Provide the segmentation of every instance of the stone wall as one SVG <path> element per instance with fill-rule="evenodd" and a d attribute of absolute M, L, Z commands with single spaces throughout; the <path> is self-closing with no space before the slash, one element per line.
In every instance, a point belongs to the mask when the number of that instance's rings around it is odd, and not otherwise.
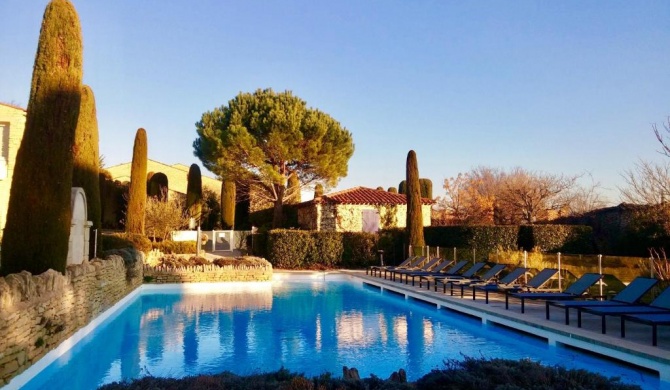
<path fill-rule="evenodd" d="M 123 258 L 119 256 L 109 256 L 106 260 L 96 259 L 68 267 L 65 275 L 52 270 L 36 276 L 24 271 L 18 274 L 11 274 L 0 279 L 0 360 L 0 386 L 7 384 L 10 379 L 22 372 L 77 331 L 139 286 L 142 282 L 142 260 L 136 261 L 130 270 L 126 269 Z"/>
<path fill-rule="evenodd" d="M 270 263 L 266 266 L 229 265 L 221 267 L 214 265 L 191 266 L 182 268 L 160 267 L 145 266 L 144 271 L 145 280 L 152 283 L 180 283 L 203 282 L 219 282 L 242 281 L 271 281 L 273 272 L 272 267 Z"/>
<path fill-rule="evenodd" d="M 312 230 L 347 232 L 362 232 L 363 226 L 362 213 L 366 210 L 377 211 L 380 216 L 380 228 L 389 228 L 393 227 L 404 228 L 406 225 L 406 205 L 386 206 L 362 205 L 331 204 L 326 203 L 321 205 L 307 206 L 300 208 L 298 212 L 298 222 L 302 228 Z M 423 205 L 422 212 L 424 226 L 431 226 L 431 205 Z"/>

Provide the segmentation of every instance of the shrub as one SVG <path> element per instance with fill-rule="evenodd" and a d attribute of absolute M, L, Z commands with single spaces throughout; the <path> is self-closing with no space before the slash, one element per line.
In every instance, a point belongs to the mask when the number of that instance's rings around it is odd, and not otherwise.
<path fill-rule="evenodd" d="M 366 268 L 369 266 L 378 264 L 377 247 L 377 235 L 371 233 L 344 232 L 340 234 L 342 242 L 342 267 L 355 269 Z"/>
<path fill-rule="evenodd" d="M 344 267 L 351 268 L 364 268 L 372 264 L 377 264 L 377 242 L 376 235 L 371 233 L 354 233 L 324 232 L 293 230 L 273 230 L 268 233 L 267 257 L 274 267 L 288 269 L 316 269 Z M 263 241 L 264 234 L 254 234 L 254 246 Z M 258 252 L 253 252 L 258 256 Z"/>
<path fill-rule="evenodd" d="M 71 218 L 71 196 L 73 161 L 72 150 L 80 105 L 82 80 L 82 42 L 79 18 L 71 2 L 63 0 L 54 0 L 49 3 L 44 13 L 35 60 L 23 138 L 17 153 L 2 243 L 3 258 L 1 272 L 5 275 L 26 270 L 36 275 L 51 269 L 64 273 L 67 261 Z"/>
<path fill-rule="evenodd" d="M 431 199 L 433 198 L 432 193 L 433 195 L 433 185 L 431 180 L 426 178 L 421 178 L 420 180 L 419 178 L 419 182 L 421 197 L 423 198 L 427 198 Z"/>
<path fill-rule="evenodd" d="M 152 242 L 144 235 L 128 233 L 114 233 L 112 234 L 105 234 L 101 236 L 102 245 L 106 250 L 130 248 L 134 248 L 147 254 L 152 248 Z"/>
<path fill-rule="evenodd" d="M 518 232 L 519 226 L 436 226 L 424 228 L 426 236 L 426 244 L 430 246 L 436 246 L 450 248 L 475 248 L 478 257 L 484 258 L 499 248 L 512 249 L 517 249 Z"/>
<path fill-rule="evenodd" d="M 73 168 L 72 187 L 82 187 L 85 193 L 87 204 L 87 217 L 92 223 L 91 229 L 101 229 L 101 202 L 99 178 L 99 155 L 98 126 L 94 94 L 89 86 L 83 85 L 81 93 L 81 101 L 73 148 Z"/>
<path fill-rule="evenodd" d="M 313 246 L 312 242 L 313 240 L 309 231 L 291 230 L 276 229 L 269 232 L 268 241 L 268 248 L 269 260 L 274 268 L 287 269 L 299 269 L 305 267 L 308 253 Z"/>
<path fill-rule="evenodd" d="M 314 198 L 320 197 L 323 196 L 324 192 L 324 188 L 322 184 L 321 183 L 317 183 L 315 186 L 314 193 Z"/>
<path fill-rule="evenodd" d="M 153 239 L 166 240 L 170 237 L 171 232 L 177 230 L 187 227 L 188 223 L 188 218 L 184 210 L 183 201 L 177 197 L 163 202 L 156 197 L 148 197 L 145 212 L 145 230 L 147 235 Z"/>
<path fill-rule="evenodd" d="M 377 249 L 384 251 L 385 264 L 398 264 L 406 258 L 407 258 L 407 233 L 404 229 L 396 228 L 380 230 L 378 233 Z"/>
<path fill-rule="evenodd" d="M 594 252 L 592 228 L 588 226 L 574 225 L 533 225 L 519 227 L 519 239 L 518 246 L 527 250 L 537 247 L 546 252 L 556 252 L 571 253 L 590 254 Z"/>
<path fill-rule="evenodd" d="M 235 181 L 225 180 L 222 182 L 221 197 L 221 204 L 222 226 L 224 230 L 233 229 L 235 225 L 235 217 L 236 195 L 236 186 Z"/>
<path fill-rule="evenodd" d="M 131 180 L 129 189 L 125 228 L 128 233 L 144 235 L 145 230 L 145 211 L 147 195 L 146 188 L 147 164 L 147 137 L 146 132 L 143 128 L 139 128 L 136 133 L 133 150 L 133 156 L 131 164 Z"/>
<path fill-rule="evenodd" d="M 599 374 L 579 369 L 569 369 L 559 366 L 546 366 L 528 359 L 523 359 L 518 361 L 502 359 L 483 359 L 465 358 L 464 362 L 452 360 L 445 363 L 446 368 L 442 370 L 435 370 L 419 379 L 416 383 L 416 388 L 420 390 L 425 389 L 543 389 L 551 390 L 556 389 L 639 389 L 639 386 L 620 383 L 619 378 L 608 378 Z"/>
<path fill-rule="evenodd" d="M 168 201 L 169 181 L 167 176 L 163 172 L 159 172 L 154 174 L 150 175 L 147 185 L 147 192 L 148 196 L 156 198 L 161 201 Z"/>
<path fill-rule="evenodd" d="M 157 249 L 166 254 L 188 254 L 196 252 L 196 241 L 179 241 L 165 240 L 158 242 L 151 242 L 152 249 Z"/>
<path fill-rule="evenodd" d="M 305 267 L 311 268 L 314 267 L 318 267 L 333 268 L 340 264 L 343 252 L 343 243 L 341 234 L 334 232 L 311 232 L 311 246 L 307 255 Z"/>
<path fill-rule="evenodd" d="M 186 202 L 186 206 L 189 216 L 196 220 L 196 226 L 199 226 L 202 210 L 202 204 L 201 206 L 203 192 L 202 191 L 202 180 L 200 168 L 197 164 L 192 164 L 189 169 L 188 174 Z"/>

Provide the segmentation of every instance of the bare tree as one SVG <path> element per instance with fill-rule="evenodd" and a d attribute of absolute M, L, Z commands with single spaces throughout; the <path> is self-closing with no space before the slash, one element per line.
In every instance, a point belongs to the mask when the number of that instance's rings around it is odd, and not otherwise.
<path fill-rule="evenodd" d="M 500 179 L 502 174 L 499 170 L 487 167 L 478 167 L 467 173 L 459 173 L 457 177 L 445 179 L 443 185 L 446 195 L 438 200 L 438 206 L 454 223 L 475 224 L 494 224 L 494 207 Z"/>
<path fill-rule="evenodd" d="M 184 211 L 184 201 L 183 197 L 173 197 L 166 201 L 162 201 L 157 197 L 148 197 L 146 206 L 145 225 L 145 229 L 148 236 L 155 240 L 160 239 L 164 240 L 169 238 L 172 231 L 181 229 L 188 226 L 189 218 L 187 212 Z"/>
<path fill-rule="evenodd" d="M 520 218 L 520 222 L 532 224 L 539 220 L 546 219 L 551 216 L 548 212 L 560 213 L 561 210 L 565 210 L 572 201 L 571 191 L 574 187 L 579 176 L 558 175 L 527 171 L 522 168 L 518 167 L 504 176 L 498 197 L 499 203 L 502 207 L 510 210 L 516 218 Z"/>
<path fill-rule="evenodd" d="M 589 171 L 585 174 L 590 178 L 590 183 L 587 185 L 577 185 L 571 196 L 572 200 L 568 206 L 568 215 L 582 215 L 590 211 L 606 207 L 608 203 L 601 193 L 602 187 L 599 181 L 597 183 Z"/>
<path fill-rule="evenodd" d="M 657 124 L 653 124 L 652 127 L 657 139 L 661 143 L 662 149 L 660 152 L 669 157 L 670 157 L 670 146 L 669 142 L 665 138 L 665 137 L 658 128 Z M 669 134 L 665 136 L 670 136 L 670 121 L 670 117 L 668 117 L 667 122 L 663 125 L 665 133 L 669 133 Z"/>
<path fill-rule="evenodd" d="M 655 163 L 643 160 L 639 160 L 633 169 L 627 170 L 621 175 L 626 183 L 626 187 L 620 188 L 622 201 L 635 204 L 653 205 L 664 204 L 670 197 L 670 163 Z"/>

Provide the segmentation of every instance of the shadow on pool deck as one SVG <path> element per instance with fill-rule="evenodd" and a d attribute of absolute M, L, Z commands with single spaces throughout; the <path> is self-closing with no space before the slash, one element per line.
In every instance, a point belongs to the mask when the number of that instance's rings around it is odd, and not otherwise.
<path fill-rule="evenodd" d="M 601 324 L 600 317 L 584 314 L 582 318 L 582 328 L 577 328 L 577 310 L 571 310 L 570 325 L 564 323 L 564 312 L 560 310 L 551 310 L 551 320 L 545 320 L 545 301 L 526 300 L 525 313 L 521 314 L 521 306 L 519 300 L 510 300 L 509 310 L 505 309 L 504 294 L 491 294 L 489 304 L 485 304 L 483 294 L 473 301 L 471 296 L 466 293 L 464 298 L 460 298 L 460 292 L 452 297 L 447 293 L 428 291 L 425 287 L 421 288 L 403 283 L 390 281 L 383 278 L 366 275 L 364 271 L 340 271 L 343 273 L 358 277 L 371 284 L 400 293 L 408 297 L 428 302 L 477 317 L 487 324 L 494 323 L 544 338 L 551 344 L 563 344 L 599 354 L 658 372 L 662 381 L 670 382 L 670 326 L 658 326 L 658 347 L 651 346 L 652 330 L 651 326 L 626 322 L 626 338 L 620 338 L 620 320 L 616 317 L 608 317 L 607 322 L 607 334 L 601 334 Z"/>

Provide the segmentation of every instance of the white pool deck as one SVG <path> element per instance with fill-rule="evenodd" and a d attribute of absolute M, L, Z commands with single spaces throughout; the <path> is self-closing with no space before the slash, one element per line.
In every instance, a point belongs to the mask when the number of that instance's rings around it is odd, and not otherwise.
<path fill-rule="evenodd" d="M 651 346 L 651 326 L 628 322 L 626 326 L 626 339 L 620 337 L 620 323 L 614 316 L 607 319 L 607 334 L 601 334 L 600 317 L 584 314 L 582 328 L 577 327 L 576 311 L 571 311 L 571 325 L 564 325 L 564 312 L 560 310 L 552 310 L 551 320 L 545 320 L 545 301 L 526 300 L 524 315 L 520 311 L 520 300 L 510 300 L 510 310 L 505 309 L 504 295 L 491 293 L 488 305 L 484 301 L 483 293 L 473 302 L 471 294 L 466 294 L 464 298 L 460 298 L 460 291 L 452 297 L 448 293 L 437 292 L 409 284 L 366 275 L 365 271 L 340 270 L 324 272 L 302 271 L 275 271 L 273 282 L 292 279 L 303 279 L 324 280 L 346 276 L 380 288 L 380 289 L 403 295 L 406 299 L 414 299 L 433 304 L 440 308 L 454 310 L 481 319 L 482 323 L 493 326 L 503 326 L 546 339 L 548 344 L 553 345 L 561 344 L 625 362 L 648 370 L 657 372 L 664 385 L 670 386 L 670 327 L 658 326 L 658 346 Z M 221 283 L 191 283 L 178 285 L 163 285 L 145 284 L 139 287 L 45 356 L 1 389 L 6 390 L 19 389 L 42 370 L 91 332 L 101 323 L 109 318 L 117 315 L 142 292 L 175 288 L 185 291 L 206 291 L 220 288 Z M 248 284 L 257 283 L 266 285 L 272 282 L 226 282 Z"/>
<path fill-rule="evenodd" d="M 482 323 L 492 325 L 499 325 L 514 329 L 546 339 L 550 345 L 561 344 L 605 356 L 657 372 L 661 380 L 670 384 L 670 326 L 658 326 L 658 346 L 652 346 L 652 326 L 626 322 L 626 338 L 620 338 L 620 321 L 618 317 L 607 317 L 607 334 L 601 334 L 601 317 L 584 313 L 582 317 L 582 328 L 577 327 L 577 310 L 571 310 L 570 325 L 565 325 L 564 311 L 558 308 L 552 308 L 550 321 L 545 319 L 545 300 L 525 300 L 525 313 L 522 314 L 520 300 L 510 299 L 509 311 L 505 309 L 505 300 L 503 294 L 490 293 L 489 304 L 485 303 L 483 291 L 479 293 L 473 302 L 471 291 L 466 291 L 464 298 L 460 298 L 460 287 L 451 297 L 448 288 L 446 294 L 442 293 L 441 284 L 436 293 L 431 283 L 431 291 L 427 291 L 425 282 L 422 289 L 418 285 L 418 278 L 415 286 L 403 282 L 387 280 L 382 277 L 366 275 L 365 271 L 340 271 L 361 279 L 370 284 L 404 295 L 406 299 L 415 299 L 434 304 L 438 307 L 457 311 L 481 319 Z"/>

